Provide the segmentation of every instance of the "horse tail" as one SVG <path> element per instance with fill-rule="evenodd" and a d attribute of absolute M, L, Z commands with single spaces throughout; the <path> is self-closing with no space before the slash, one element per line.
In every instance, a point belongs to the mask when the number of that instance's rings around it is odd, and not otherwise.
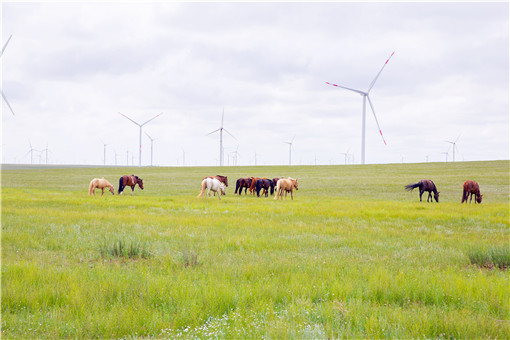
<path fill-rule="evenodd" d="M 274 187 L 274 182 L 272 181 L 270 181 L 270 194 L 273 195 L 274 193 L 274 189 L 275 185 Z"/>
<path fill-rule="evenodd" d="M 202 197 L 206 187 L 207 180 L 205 179 L 203 179 L 201 185 L 201 190 L 198 196 L 197 197 L 197 198 L 201 198 Z"/>
<path fill-rule="evenodd" d="M 420 183 L 415 183 L 413 184 L 409 184 L 405 186 L 405 190 L 407 191 L 411 191 L 415 188 L 420 186 Z"/>
<path fill-rule="evenodd" d="M 90 183 L 89 188 L 89 196 L 91 196 L 94 190 L 94 181 L 93 179 Z"/>
<path fill-rule="evenodd" d="M 119 180 L 118 194 L 119 194 L 123 191 L 124 187 L 123 182 L 123 178 L 122 176 Z"/>
<path fill-rule="evenodd" d="M 241 179 L 238 179 L 236 182 L 236 187 L 234 195 L 235 193 L 235 195 L 238 194 L 239 186 L 240 188 L 240 183 Z M 240 195 L 240 192 L 239 193 Z"/>

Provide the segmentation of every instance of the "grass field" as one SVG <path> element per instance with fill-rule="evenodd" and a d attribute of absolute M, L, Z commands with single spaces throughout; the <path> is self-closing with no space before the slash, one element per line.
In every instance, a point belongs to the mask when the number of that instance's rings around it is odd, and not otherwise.
<path fill-rule="evenodd" d="M 2 288 L 1 311 L 2 338 L 336 338 L 510 338 L 510 270 L 506 269 L 510 255 L 509 196 L 510 192 L 509 161 L 349 166 L 142 168 L 19 168 L 4 166 L 2 173 Z M 233 195 L 237 177 L 269 177 L 292 176 L 299 180 L 299 188 L 293 201 Z M 133 173 L 144 179 L 145 190 L 135 189 L 134 196 L 123 194 L 88 197 L 88 184 L 92 178 L 105 176 L 117 188 L 119 176 Z M 202 177 L 217 174 L 228 175 L 230 185 L 221 201 L 216 198 L 197 199 Z M 440 203 L 419 202 L 418 192 L 404 192 L 404 185 L 424 178 L 433 179 L 440 192 Z M 478 180 L 484 197 L 482 205 L 461 205 L 462 185 L 466 179 Z M 504 260 L 500 267 L 474 261 L 494 253 Z"/>

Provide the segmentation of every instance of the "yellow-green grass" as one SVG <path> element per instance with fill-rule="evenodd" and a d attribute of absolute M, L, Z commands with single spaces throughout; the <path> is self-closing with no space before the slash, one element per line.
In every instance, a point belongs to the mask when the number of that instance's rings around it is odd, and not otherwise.
<path fill-rule="evenodd" d="M 510 338 L 510 271 L 471 263 L 472 250 L 496 249 L 504 254 L 509 254 L 509 161 L 352 166 L 141 168 L 3 168 L 2 174 L 2 338 L 9 338 L 314 338 Z M 298 178 L 300 186 L 293 200 L 276 201 L 271 197 L 234 196 L 235 179 L 248 176 L 269 177 L 291 176 Z M 132 197 L 128 187 L 124 195 L 87 196 L 91 178 L 104 176 L 117 188 L 119 176 L 132 173 L 144 178 L 145 190 L 136 189 Z M 217 174 L 228 175 L 229 185 L 226 196 L 197 199 L 201 178 Z M 403 186 L 425 178 L 434 180 L 440 192 L 440 203 L 419 202 L 418 191 L 406 192 Z M 461 204 L 462 184 L 467 179 L 478 180 L 484 197 L 482 205 Z M 111 251 L 119 243 L 140 245 L 150 256 L 117 256 Z"/>

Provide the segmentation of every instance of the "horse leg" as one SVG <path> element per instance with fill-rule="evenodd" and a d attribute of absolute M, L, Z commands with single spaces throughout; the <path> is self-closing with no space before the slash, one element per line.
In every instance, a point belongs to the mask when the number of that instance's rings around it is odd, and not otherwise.
<path fill-rule="evenodd" d="M 291 198 L 293 201 L 293 190 L 292 189 L 290 190 Z"/>
<path fill-rule="evenodd" d="M 473 193 L 470 194 L 470 199 L 469 203 L 471 204 L 472 201 Z"/>
<path fill-rule="evenodd" d="M 102 190 L 101 197 L 103 196 L 104 192 L 104 188 L 100 189 Z"/>
<path fill-rule="evenodd" d="M 420 188 L 420 195 L 419 193 L 420 198 L 420 202 L 422 202 L 422 196 L 424 192 L 424 190 L 423 192 Z"/>

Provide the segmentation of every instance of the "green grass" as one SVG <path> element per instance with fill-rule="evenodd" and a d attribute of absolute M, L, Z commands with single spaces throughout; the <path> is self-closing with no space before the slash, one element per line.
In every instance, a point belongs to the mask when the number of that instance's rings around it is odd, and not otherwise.
<path fill-rule="evenodd" d="M 350 166 L 181 168 L 55 168 L 2 170 L 2 338 L 13 338 L 436 338 L 510 338 L 510 270 L 497 264 L 507 261 L 510 236 L 509 205 L 509 161 Z M 233 195 L 236 178 L 249 176 L 269 177 L 292 176 L 300 181 L 293 201 Z M 143 177 L 145 189 L 122 195 L 88 196 L 88 184 L 92 178 L 105 176 L 117 189 L 119 176 L 132 173 Z M 197 198 L 203 176 L 227 174 L 230 184 L 221 202 L 216 198 Z M 433 179 L 440 192 L 440 203 L 420 203 L 417 192 L 405 192 L 404 185 L 424 178 Z M 461 204 L 462 184 L 468 178 L 479 182 L 484 199 L 482 204 Z M 479 265 L 488 257 L 494 262 L 492 266 Z"/>

